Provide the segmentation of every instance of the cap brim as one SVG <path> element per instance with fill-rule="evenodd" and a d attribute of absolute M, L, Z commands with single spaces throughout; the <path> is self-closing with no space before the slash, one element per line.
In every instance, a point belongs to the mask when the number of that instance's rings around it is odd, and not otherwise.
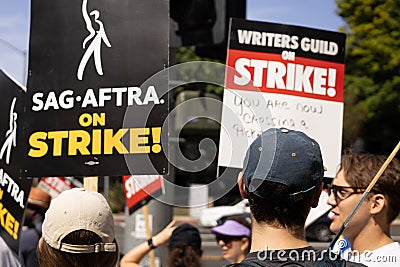
<path fill-rule="evenodd" d="M 212 228 L 211 231 L 213 234 L 217 234 L 229 236 L 245 236 L 249 237 L 251 236 L 251 232 L 248 228 L 241 224 L 235 221 L 229 220 L 223 224 Z"/>

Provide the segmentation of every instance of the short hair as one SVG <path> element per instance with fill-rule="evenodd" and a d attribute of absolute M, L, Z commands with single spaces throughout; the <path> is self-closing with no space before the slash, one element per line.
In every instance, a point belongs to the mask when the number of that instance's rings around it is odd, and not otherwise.
<path fill-rule="evenodd" d="M 202 250 L 200 249 L 193 248 L 193 247 L 186 244 L 184 244 L 173 248 L 169 250 L 168 261 L 168 266 L 171 267 L 200 267 L 201 263 L 200 259 L 202 255 Z"/>
<path fill-rule="evenodd" d="M 247 194 L 251 212 L 257 223 L 266 223 L 272 226 L 289 228 L 291 230 L 295 231 L 299 229 L 304 229 L 305 221 L 311 208 L 311 200 L 312 196 L 307 196 L 300 200 L 287 202 L 281 201 L 282 198 L 287 197 L 290 193 L 288 187 L 282 184 L 265 181 L 260 184 L 259 189 L 269 198 L 267 199 L 262 198 L 248 191 Z"/>
<path fill-rule="evenodd" d="M 350 149 L 346 149 L 342 157 L 341 163 L 338 172 L 342 170 L 346 181 L 348 182 L 350 186 L 367 188 L 369 184 L 386 160 L 388 156 L 368 153 L 357 153 Z M 387 222 L 389 223 L 396 219 L 400 211 L 400 163 L 395 157 L 391 162 L 376 183 L 371 193 L 381 193 L 386 197 L 388 205 Z"/>
<path fill-rule="evenodd" d="M 64 252 L 56 249 L 47 244 L 47 242 L 41 237 L 37 250 L 39 266 L 44 267 L 52 267 L 56 266 L 61 267 L 86 267 L 90 266 L 103 267 L 109 267 L 116 266 L 119 258 L 118 245 L 116 251 L 110 252 L 106 252 L 104 251 L 96 253 L 74 253 Z M 62 240 L 70 244 L 81 245 L 90 245 L 103 242 L 98 235 L 91 231 L 85 230 L 78 230 L 70 233 Z"/>

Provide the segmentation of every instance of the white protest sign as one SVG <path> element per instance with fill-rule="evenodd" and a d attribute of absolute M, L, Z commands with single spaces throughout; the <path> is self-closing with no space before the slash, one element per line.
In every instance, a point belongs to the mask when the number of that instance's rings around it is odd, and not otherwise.
<path fill-rule="evenodd" d="M 135 217 L 135 228 L 132 234 L 135 238 L 142 239 L 147 239 L 146 226 L 145 220 L 145 216 L 142 214 L 136 214 Z M 152 233 L 153 223 L 153 217 L 150 213 L 149 216 L 149 224 L 150 230 Z"/>
<path fill-rule="evenodd" d="M 334 177 L 341 153 L 343 113 L 344 53 L 345 35 L 339 33 L 288 25 L 249 21 L 233 18 L 231 26 L 231 37 L 228 49 L 226 78 L 225 82 L 224 101 L 221 121 L 220 150 L 218 166 L 234 168 L 242 168 L 243 161 L 247 148 L 255 138 L 268 128 L 281 127 L 302 131 L 318 141 L 321 147 L 324 163 L 327 168 L 325 177 Z"/>

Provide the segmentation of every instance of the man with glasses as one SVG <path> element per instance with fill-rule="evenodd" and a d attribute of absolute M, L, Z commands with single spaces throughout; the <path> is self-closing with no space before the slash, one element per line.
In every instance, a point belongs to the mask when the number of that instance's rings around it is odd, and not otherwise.
<path fill-rule="evenodd" d="M 368 266 L 400 266 L 400 245 L 390 237 L 390 226 L 399 214 L 400 210 L 400 164 L 397 159 L 393 159 L 378 181 L 347 226 L 343 234 L 349 241 L 351 245 L 352 252 L 348 255 L 350 260 L 363 263 Z M 337 232 L 341 227 L 348 216 L 352 211 L 373 178 L 385 161 L 388 156 L 369 154 L 371 153 L 355 153 L 351 151 L 346 151 L 342 158 L 341 164 L 337 174 L 328 189 L 330 195 L 327 203 L 332 206 L 332 222 L 330 227 L 332 232 Z"/>
<path fill-rule="evenodd" d="M 312 247 L 305 239 L 304 225 L 311 208 L 317 206 L 323 186 L 324 167 L 320 148 L 317 142 L 302 132 L 283 128 L 270 128 L 255 139 L 248 149 L 244 162 L 243 170 L 238 179 L 238 186 L 242 197 L 249 200 L 252 222 L 252 235 L 251 250 L 247 257 L 238 266 L 313 266 L 318 262 L 322 262 L 319 266 L 364 266 L 356 263 L 345 262 L 338 257 L 332 257 L 328 265 L 323 264 L 322 259 L 327 252 L 321 252 Z"/>

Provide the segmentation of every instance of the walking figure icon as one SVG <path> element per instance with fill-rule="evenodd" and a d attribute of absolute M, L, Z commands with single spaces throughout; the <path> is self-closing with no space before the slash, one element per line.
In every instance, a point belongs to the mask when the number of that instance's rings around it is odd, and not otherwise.
<path fill-rule="evenodd" d="M 6 139 L 3 144 L 0 151 L 0 159 L 3 159 L 4 155 L 5 157 L 6 164 L 9 164 L 12 146 L 16 147 L 17 127 L 17 114 L 14 110 L 16 99 L 14 96 L 10 109 L 9 122 L 9 129 L 6 133 Z"/>
<path fill-rule="evenodd" d="M 103 75 L 102 63 L 101 58 L 101 49 L 103 41 L 107 47 L 111 47 L 111 43 L 109 41 L 105 31 L 103 23 L 100 19 L 100 12 L 97 10 L 93 10 L 88 15 L 87 6 L 87 0 L 83 0 L 82 5 L 82 14 L 85 21 L 87 30 L 89 31 L 89 35 L 84 39 L 83 44 L 83 49 L 87 50 L 85 52 L 81 60 L 78 68 L 77 75 L 78 80 L 82 80 L 84 71 L 89 60 L 93 54 L 96 71 L 99 75 Z M 94 23 L 98 26 L 96 31 L 89 16 L 94 16 Z M 90 43 L 86 49 L 86 43 L 91 42 Z"/>

